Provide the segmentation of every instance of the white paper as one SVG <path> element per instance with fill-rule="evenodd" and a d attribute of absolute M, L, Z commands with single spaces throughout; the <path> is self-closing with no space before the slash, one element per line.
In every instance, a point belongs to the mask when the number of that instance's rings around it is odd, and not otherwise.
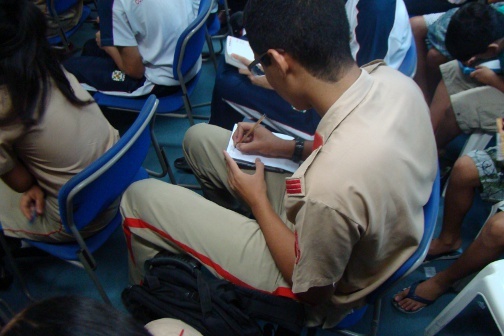
<path fill-rule="evenodd" d="M 278 168 L 285 171 L 292 172 L 296 171 L 300 164 L 294 162 L 290 159 L 276 158 L 272 158 L 256 155 L 250 155 L 244 154 L 234 147 L 233 138 L 232 140 L 232 134 L 228 144 L 227 151 L 234 160 L 255 164 L 255 159 L 258 158 L 268 167 L 274 168 Z M 288 140 L 295 139 L 288 135 L 277 133 L 272 133 L 280 138 Z M 233 135 L 237 127 L 237 124 L 235 124 L 232 133 Z"/>
<path fill-rule="evenodd" d="M 227 36 L 226 42 L 225 53 L 225 61 L 229 64 L 239 68 L 246 69 L 247 67 L 242 63 L 231 56 L 231 54 L 236 54 L 240 56 L 244 57 L 251 61 L 255 60 L 254 59 L 254 54 L 250 46 L 248 41 L 237 38 L 231 36 Z"/>

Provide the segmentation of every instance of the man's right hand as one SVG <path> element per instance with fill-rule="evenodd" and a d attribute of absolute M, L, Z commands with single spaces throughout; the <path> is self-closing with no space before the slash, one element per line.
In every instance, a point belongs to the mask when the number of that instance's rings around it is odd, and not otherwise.
<path fill-rule="evenodd" d="M 285 140 L 276 136 L 263 126 L 256 127 L 253 133 L 245 138 L 243 138 L 250 129 L 254 127 L 254 123 L 240 122 L 236 130 L 232 136 L 233 141 L 237 149 L 246 154 L 250 154 L 261 155 L 266 157 L 289 158 L 292 154 L 293 147 L 292 140 Z M 238 145 L 237 143 L 241 141 Z"/>

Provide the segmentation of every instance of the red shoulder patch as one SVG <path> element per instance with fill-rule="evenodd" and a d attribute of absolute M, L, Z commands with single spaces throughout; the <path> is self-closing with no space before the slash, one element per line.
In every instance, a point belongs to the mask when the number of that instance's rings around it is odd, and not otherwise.
<path fill-rule="evenodd" d="M 297 178 L 289 177 L 291 178 L 286 178 L 286 193 L 289 195 L 304 196 L 304 183 L 303 178 Z"/>

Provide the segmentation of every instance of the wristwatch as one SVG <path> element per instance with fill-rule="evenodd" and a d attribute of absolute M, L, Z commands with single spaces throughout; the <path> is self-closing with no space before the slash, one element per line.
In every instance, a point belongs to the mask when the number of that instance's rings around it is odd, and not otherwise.
<path fill-rule="evenodd" d="M 297 138 L 299 139 L 295 139 L 295 146 L 293 154 L 291 158 L 291 160 L 297 163 L 298 163 L 302 160 L 302 156 L 304 147 L 304 141 L 305 140 Z"/>

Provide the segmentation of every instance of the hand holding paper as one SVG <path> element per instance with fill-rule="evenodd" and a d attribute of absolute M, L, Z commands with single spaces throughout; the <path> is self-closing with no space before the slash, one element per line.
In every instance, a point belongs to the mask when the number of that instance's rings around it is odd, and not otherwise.
<path fill-rule="evenodd" d="M 300 165 L 287 158 L 281 158 L 282 149 L 284 144 L 289 142 L 284 140 L 292 140 L 293 138 L 283 134 L 273 133 L 261 126 L 256 128 L 251 138 L 245 140 L 235 148 L 234 144 L 255 124 L 251 123 L 240 123 L 235 125 L 232 135 L 228 144 L 227 151 L 232 158 L 241 163 L 245 162 L 253 169 L 256 158 L 260 158 L 265 165 L 267 170 L 294 172 Z"/>
<path fill-rule="evenodd" d="M 254 174 L 248 174 L 241 171 L 237 164 L 226 151 L 223 151 L 228 169 L 228 183 L 231 189 L 238 194 L 239 197 L 252 208 L 259 205 L 261 203 L 268 202 L 267 193 L 267 188 L 264 177 L 264 164 L 258 159 L 255 160 L 256 170 Z"/>

